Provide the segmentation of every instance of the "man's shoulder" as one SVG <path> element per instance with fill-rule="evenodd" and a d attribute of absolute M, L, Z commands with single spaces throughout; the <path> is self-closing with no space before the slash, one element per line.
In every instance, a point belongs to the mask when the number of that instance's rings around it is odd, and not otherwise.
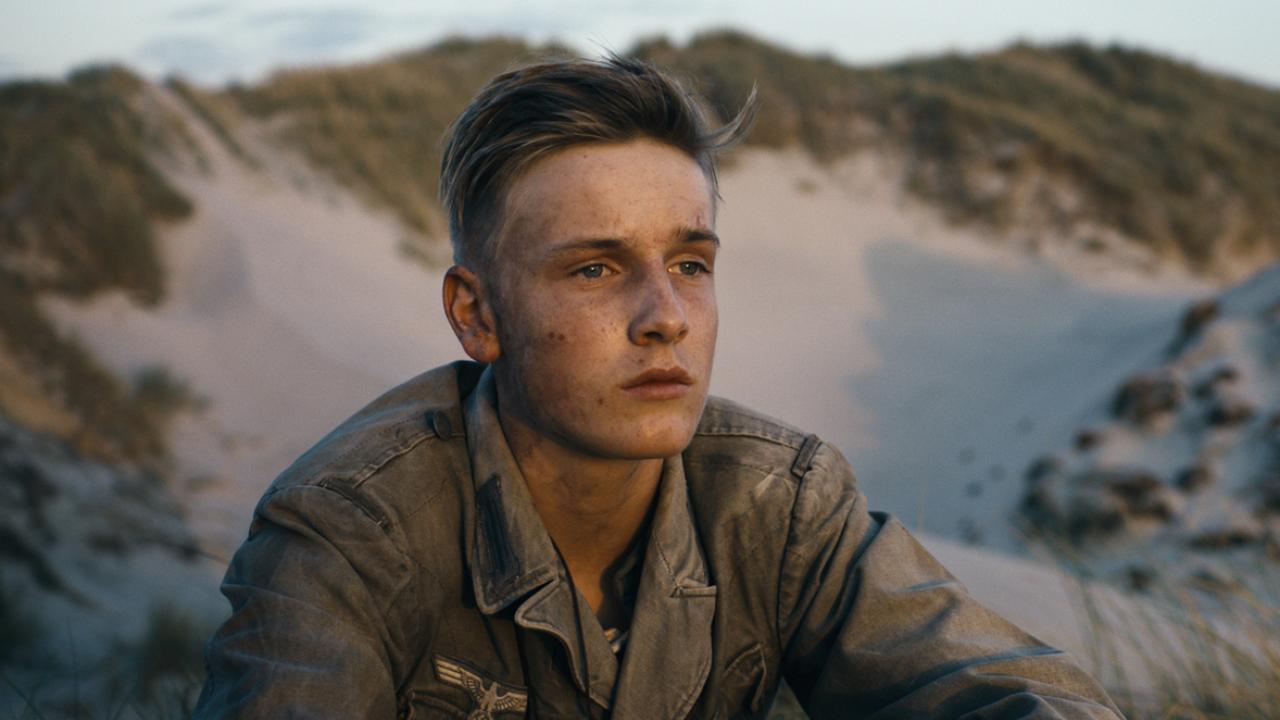
<path fill-rule="evenodd" d="M 751 495 L 770 490 L 792 498 L 802 482 L 853 484 L 853 475 L 843 455 L 816 435 L 727 399 L 710 397 L 692 442 L 683 456 L 691 488 L 695 494 L 715 497 L 718 504 L 734 505 L 726 495 Z"/>
<path fill-rule="evenodd" d="M 389 464 L 431 440 L 449 441 L 464 436 L 461 400 L 475 384 L 481 369 L 477 364 L 460 361 L 429 370 L 389 390 L 345 420 L 290 465 L 272 484 L 272 492 L 299 484 L 339 483 L 349 487 L 360 486 Z"/>
<path fill-rule="evenodd" d="M 776 446 L 782 449 L 798 450 L 811 435 L 787 423 L 728 399 L 710 395 L 695 433 L 694 443 L 707 439 L 739 439 L 750 444 L 752 440 Z"/>
<path fill-rule="evenodd" d="M 740 466 L 751 466 L 768 473 L 779 468 L 800 477 L 807 471 L 815 455 L 825 445 L 819 437 L 768 415 L 727 399 L 711 396 L 708 401 L 692 442 L 685 454 L 686 461 L 724 463 Z"/>

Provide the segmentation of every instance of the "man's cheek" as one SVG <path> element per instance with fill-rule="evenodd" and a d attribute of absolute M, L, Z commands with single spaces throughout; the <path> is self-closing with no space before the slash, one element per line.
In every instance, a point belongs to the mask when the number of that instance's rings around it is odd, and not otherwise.
<path fill-rule="evenodd" d="M 551 421 L 552 426 L 571 427 L 594 426 L 592 411 L 605 403 L 602 396 L 585 387 L 579 387 L 571 381 L 563 384 L 549 384 L 543 387 L 540 396 L 543 402 L 542 410 Z"/>

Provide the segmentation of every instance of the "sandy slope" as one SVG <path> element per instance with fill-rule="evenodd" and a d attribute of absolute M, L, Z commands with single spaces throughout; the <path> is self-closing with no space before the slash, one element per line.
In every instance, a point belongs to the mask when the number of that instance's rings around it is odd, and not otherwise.
<path fill-rule="evenodd" d="M 936 212 L 901 195 L 893 161 L 867 154 L 829 169 L 818 168 L 804 156 L 750 152 L 725 174 L 719 232 L 726 240 L 716 275 L 723 322 L 713 390 L 742 400 L 822 435 L 846 451 L 874 503 L 903 517 L 910 526 L 954 537 L 967 536 L 1010 551 L 1018 546 L 1003 520 L 1020 490 L 1021 473 L 1039 452 L 1071 434 L 1079 417 L 1107 395 L 1118 379 L 1150 359 L 1189 298 L 1208 292 L 1206 286 L 1176 275 L 1144 276 L 1087 256 L 1036 257 L 944 223 Z"/>
<path fill-rule="evenodd" d="M 1038 260 L 948 227 L 936 214 L 901 197 L 894 162 L 868 154 L 826 169 L 797 154 L 750 151 L 723 174 L 719 231 L 725 242 L 716 275 L 723 322 L 713 389 L 824 436 L 847 452 L 874 504 L 902 515 L 909 524 L 951 536 L 984 534 L 997 547 L 1014 548 L 1003 519 L 1018 495 L 1019 473 L 1033 454 L 1053 439 L 1147 352 L 1143 336 L 1168 323 L 1202 287 L 1184 280 L 1135 280 L 1121 271 L 1092 269 L 1088 284 L 1067 272 L 1079 259 Z M 208 173 L 192 165 L 171 168 L 172 179 L 198 203 L 195 219 L 165 233 L 163 249 L 172 280 L 168 300 L 156 311 L 140 310 L 121 297 L 105 297 L 88 305 L 50 304 L 59 322 L 82 336 L 109 365 L 125 374 L 154 363 L 165 366 L 211 400 L 206 412 L 180 421 L 174 435 L 182 480 L 189 483 L 194 528 L 210 553 L 226 558 L 243 537 L 252 505 L 275 474 L 337 422 L 389 385 L 461 355 L 438 307 L 439 272 L 407 260 L 398 247 L 405 231 L 388 213 L 374 212 L 277 149 L 249 142 L 264 168 L 253 170 L 227 155 L 194 118 L 189 118 L 211 160 Z M 1060 601 L 1047 613 L 1041 580 L 995 583 L 984 579 L 973 590 L 1050 641 L 1078 647 L 1074 618 Z M 1027 566 L 939 539 L 931 543 L 961 577 L 991 578 L 1027 572 Z M 215 577 L 190 593 L 213 594 Z"/>
<path fill-rule="evenodd" d="M 166 367 L 211 401 L 207 411 L 178 423 L 174 444 L 183 477 L 204 488 L 191 501 L 200 511 L 194 520 L 212 552 L 226 556 L 242 539 L 253 503 L 277 472 L 333 426 L 389 386 L 416 373 L 459 356 L 455 342 L 439 310 L 439 278 L 404 258 L 397 245 L 406 231 L 388 214 L 369 211 L 351 196 L 266 145 L 253 147 L 265 168 L 257 172 L 234 159 L 192 118 L 188 117 L 210 159 L 208 172 L 193 164 L 171 168 L 170 178 L 198 204 L 195 218 L 165 233 L 164 254 L 170 280 L 168 300 L 156 311 L 140 310 L 121 296 L 105 297 L 88 305 L 50 304 L 61 322 L 83 337 L 110 366 L 126 374 L 153 363 Z"/>

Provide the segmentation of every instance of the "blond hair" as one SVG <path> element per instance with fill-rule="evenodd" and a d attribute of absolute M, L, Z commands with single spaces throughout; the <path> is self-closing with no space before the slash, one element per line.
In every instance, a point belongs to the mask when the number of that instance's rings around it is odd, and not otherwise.
<path fill-rule="evenodd" d="M 700 165 L 715 194 L 717 186 L 715 162 L 718 154 L 741 141 L 750 128 L 757 106 L 755 90 L 732 121 L 714 128 L 700 98 L 674 78 L 646 61 L 611 55 L 601 60 L 570 60 L 533 65 L 499 75 L 482 88 L 448 130 L 441 164 L 439 193 L 446 212 L 455 262 L 480 270 L 497 259 L 496 236 L 501 227 L 505 195 L 515 178 L 536 160 L 556 150 L 581 143 L 618 142 L 647 137 L 683 150 Z"/>

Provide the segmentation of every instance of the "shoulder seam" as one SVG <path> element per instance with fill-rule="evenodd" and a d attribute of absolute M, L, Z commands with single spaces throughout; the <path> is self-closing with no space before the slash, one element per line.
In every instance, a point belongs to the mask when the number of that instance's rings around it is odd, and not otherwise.
<path fill-rule="evenodd" d="M 357 489 L 344 483 L 337 477 L 330 476 L 310 479 L 306 482 L 269 489 L 260 500 L 254 512 L 255 517 L 259 516 L 265 506 L 269 504 L 273 498 L 282 497 L 293 492 L 311 489 L 317 489 L 333 494 L 353 506 L 388 535 L 388 539 L 394 540 L 390 537 L 390 519 L 365 499 Z"/>
<path fill-rule="evenodd" d="M 269 489 L 263 500 L 278 493 L 295 488 L 315 487 L 327 490 L 341 497 L 353 505 L 385 531 L 390 533 L 391 519 L 373 504 L 361 489 L 364 484 L 390 462 L 408 453 L 427 440 L 438 436 L 431 432 L 424 432 L 389 448 L 373 460 L 351 472 L 328 472 L 323 470 L 305 477 L 296 482 Z"/>
<path fill-rule="evenodd" d="M 346 500 L 357 508 L 386 533 L 390 525 L 390 519 L 377 508 L 372 506 L 357 488 L 343 483 L 336 477 L 322 477 L 313 486 L 330 491 Z"/>
<path fill-rule="evenodd" d="M 429 428 L 421 427 L 419 419 L 410 418 L 397 423 L 397 430 L 406 425 L 412 426 L 419 425 L 418 432 L 409 434 L 398 443 L 387 447 L 383 452 L 354 471 L 344 475 L 352 482 L 354 487 L 360 486 L 387 464 L 398 457 L 407 453 L 423 442 L 438 435 Z"/>
<path fill-rule="evenodd" d="M 802 448 L 802 442 L 793 440 L 781 434 L 777 435 L 737 428 L 718 429 L 714 428 L 704 428 L 698 430 L 694 435 L 705 437 L 740 437 L 756 439 L 768 442 L 794 450 Z M 805 437 L 798 433 L 794 433 L 799 438 Z M 786 431 L 787 435 L 794 434 L 790 431 Z"/>

